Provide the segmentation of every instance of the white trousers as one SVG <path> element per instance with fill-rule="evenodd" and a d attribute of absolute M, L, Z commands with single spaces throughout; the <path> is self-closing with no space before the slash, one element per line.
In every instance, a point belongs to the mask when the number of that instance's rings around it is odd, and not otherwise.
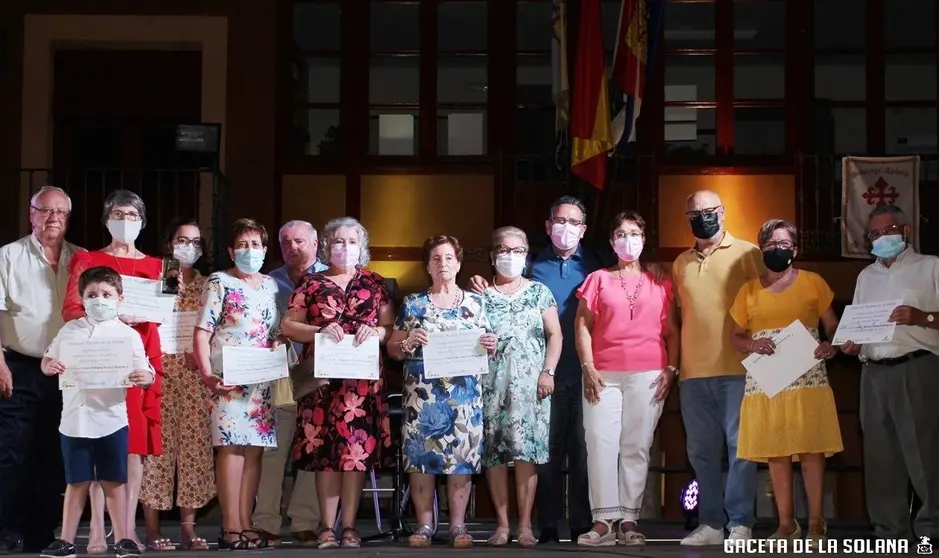
<path fill-rule="evenodd" d="M 289 409 L 276 409 L 277 417 L 277 447 L 263 453 L 261 478 L 255 508 L 252 519 L 254 526 L 277 535 L 281 533 L 282 519 L 281 511 L 285 469 L 290 458 L 297 417 L 295 408 Z M 316 493 L 314 472 L 297 471 L 286 514 L 291 520 L 291 532 L 297 532 L 318 529 L 321 517 Z"/>
<path fill-rule="evenodd" d="M 603 374 L 606 385 L 601 391 L 599 401 L 595 406 L 584 400 L 583 411 L 586 445 L 590 503 L 593 520 L 617 521 L 622 520 L 637 522 L 641 511 L 655 429 L 663 411 L 664 402 L 655 401 L 656 386 L 652 385 L 662 371 L 656 371 L 622 373 L 608 372 Z"/>

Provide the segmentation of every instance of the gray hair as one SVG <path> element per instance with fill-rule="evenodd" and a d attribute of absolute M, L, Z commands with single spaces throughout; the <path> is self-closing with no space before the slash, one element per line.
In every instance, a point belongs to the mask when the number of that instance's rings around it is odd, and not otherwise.
<path fill-rule="evenodd" d="M 771 219 L 764 223 L 761 228 L 758 235 L 758 243 L 760 247 L 764 246 L 770 239 L 776 230 L 784 229 L 794 244 L 798 244 L 798 233 L 796 227 L 791 223 L 787 221 L 779 219 Z"/>
<path fill-rule="evenodd" d="M 48 193 L 56 193 L 66 198 L 68 205 L 68 211 L 72 212 L 72 201 L 69 195 L 62 189 L 58 187 L 50 185 L 47 185 L 42 187 L 31 197 L 30 202 L 31 207 L 38 208 L 37 206 L 39 198 Z"/>
<path fill-rule="evenodd" d="M 909 223 L 905 212 L 899 207 L 895 205 L 879 205 L 871 211 L 868 217 L 868 226 L 875 217 L 886 214 L 893 215 L 898 225 L 908 225 Z"/>
<path fill-rule="evenodd" d="M 326 262 L 330 262 L 331 248 L 338 230 L 344 228 L 353 228 L 357 230 L 359 239 L 360 253 L 358 266 L 361 268 L 366 268 L 370 261 L 369 238 L 367 230 L 363 227 L 359 221 L 351 217 L 341 217 L 330 220 L 323 229 L 319 248 L 321 261 Z"/>
<path fill-rule="evenodd" d="M 117 207 L 126 206 L 131 207 L 140 214 L 143 228 L 147 224 L 146 212 L 146 207 L 141 197 L 137 194 L 128 190 L 120 189 L 111 193 L 105 200 L 102 221 L 106 226 L 110 213 Z"/>
<path fill-rule="evenodd" d="M 558 208 L 563 205 L 575 205 L 582 213 L 584 222 L 587 222 L 587 213 L 586 208 L 582 201 L 575 197 L 567 195 L 565 195 L 554 201 L 549 210 L 548 220 L 552 220 L 555 218 Z"/>
<path fill-rule="evenodd" d="M 502 240 L 506 237 L 513 236 L 522 240 L 526 247 L 528 246 L 528 241 L 526 233 L 520 228 L 513 226 L 503 226 L 494 231 L 491 236 L 491 244 L 493 248 L 499 245 Z"/>
<path fill-rule="evenodd" d="M 313 239 L 317 239 L 318 235 L 316 228 L 310 222 L 299 220 L 291 220 L 284 224 L 280 229 L 278 234 L 278 238 L 283 235 L 287 231 L 296 228 L 303 228 L 308 231 Z"/>

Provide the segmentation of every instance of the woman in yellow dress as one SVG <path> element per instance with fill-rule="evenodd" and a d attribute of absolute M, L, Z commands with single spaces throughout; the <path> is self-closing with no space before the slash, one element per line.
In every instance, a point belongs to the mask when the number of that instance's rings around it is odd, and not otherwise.
<path fill-rule="evenodd" d="M 814 547 L 826 538 L 827 527 L 823 515 L 825 459 L 843 450 L 835 400 L 827 378 L 824 359 L 835 357 L 838 350 L 827 341 L 819 344 L 814 356 L 823 361 L 770 399 L 748 373 L 741 407 L 737 459 L 768 463 L 779 519 L 779 526 L 771 538 L 802 538 L 802 529 L 794 517 L 792 459 L 799 460 L 801 467 L 809 506 L 808 540 Z M 763 225 L 758 236 L 766 270 L 765 274 L 744 284 L 729 311 L 734 321 L 734 346 L 739 352 L 772 355 L 775 348 L 772 336 L 798 319 L 817 339 L 820 321 L 830 339 L 837 328 L 838 320 L 831 306 L 834 294 L 822 277 L 815 273 L 794 269 L 791 264 L 799 252 L 796 246 L 797 232 L 793 225 L 783 220 L 770 220 Z"/>

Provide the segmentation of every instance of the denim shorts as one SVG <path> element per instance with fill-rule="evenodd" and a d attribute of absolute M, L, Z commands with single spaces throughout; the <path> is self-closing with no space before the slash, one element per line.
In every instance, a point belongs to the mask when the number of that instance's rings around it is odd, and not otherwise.
<path fill-rule="evenodd" d="M 115 432 L 100 438 L 82 438 L 60 435 L 66 482 L 70 484 L 98 481 L 117 483 L 127 483 L 127 465 L 129 430 L 126 426 Z"/>

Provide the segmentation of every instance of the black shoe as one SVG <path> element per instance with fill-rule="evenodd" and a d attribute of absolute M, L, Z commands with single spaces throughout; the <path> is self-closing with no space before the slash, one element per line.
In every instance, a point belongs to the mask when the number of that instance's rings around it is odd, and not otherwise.
<path fill-rule="evenodd" d="M 0 538 L 0 555 L 14 554 L 18 550 L 21 540 L 20 536 L 10 533 L 4 533 Z"/>
<path fill-rule="evenodd" d="M 56 539 L 40 553 L 40 558 L 75 558 L 77 555 L 77 549 L 75 545 L 64 540 Z"/>
<path fill-rule="evenodd" d="M 128 539 L 121 539 L 115 543 L 114 548 L 115 554 L 117 558 L 138 558 L 140 555 L 140 549 L 136 543 Z"/>
<path fill-rule="evenodd" d="M 555 528 L 546 528 L 541 530 L 538 542 L 540 544 L 560 543 L 558 530 Z"/>

